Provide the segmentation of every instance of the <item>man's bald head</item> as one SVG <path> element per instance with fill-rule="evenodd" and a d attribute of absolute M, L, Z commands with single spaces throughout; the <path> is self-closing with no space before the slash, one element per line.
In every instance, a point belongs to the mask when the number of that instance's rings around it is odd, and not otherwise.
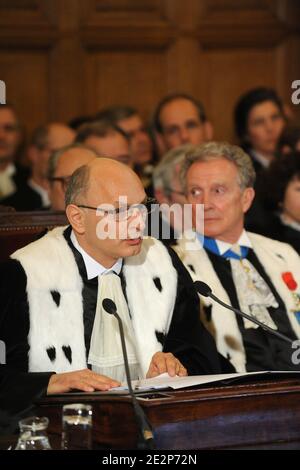
<path fill-rule="evenodd" d="M 49 148 L 53 151 L 61 148 L 74 142 L 75 136 L 76 136 L 75 131 L 68 126 L 63 123 L 56 122 L 48 124 L 47 129 L 47 139 Z"/>
<path fill-rule="evenodd" d="M 74 145 L 67 146 L 56 152 L 50 157 L 48 172 L 48 176 L 50 181 L 50 192 L 51 208 L 54 210 L 64 210 L 65 206 L 65 194 L 66 188 L 72 174 L 80 167 L 87 164 L 96 158 L 96 153 L 87 147 L 79 144 L 72 144 Z"/>
<path fill-rule="evenodd" d="M 144 212 L 140 206 L 146 196 L 143 186 L 139 178 L 128 166 L 114 160 L 105 158 L 98 158 L 81 167 L 72 175 L 66 193 L 66 210 L 67 216 L 80 245 L 87 253 L 105 267 L 109 268 L 115 263 L 117 259 L 137 254 L 141 248 L 142 238 L 144 227 Z M 128 212 L 128 206 L 134 206 L 133 211 Z M 121 208 L 123 216 L 119 217 Z"/>
<path fill-rule="evenodd" d="M 139 203 L 144 199 L 145 195 L 142 183 L 136 173 L 130 167 L 115 160 L 107 158 L 97 158 L 89 162 L 85 165 L 75 171 L 69 183 L 68 189 L 66 193 L 66 205 L 78 202 L 79 199 L 89 200 L 89 204 L 97 206 L 102 203 L 108 203 L 117 205 L 120 196 L 127 197 L 129 204 L 134 203 L 136 198 L 140 199 Z"/>

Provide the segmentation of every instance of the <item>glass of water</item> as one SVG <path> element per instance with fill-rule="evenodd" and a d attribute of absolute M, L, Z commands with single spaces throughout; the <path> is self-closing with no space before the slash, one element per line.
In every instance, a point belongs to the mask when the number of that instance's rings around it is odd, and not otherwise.
<path fill-rule="evenodd" d="M 20 432 L 20 436 L 15 450 L 52 450 L 48 439 L 47 433 L 47 429 L 49 422 L 48 417 L 30 417 L 19 421 Z"/>
<path fill-rule="evenodd" d="M 88 450 L 92 448 L 92 406 L 83 404 L 71 404 L 63 406 L 62 421 L 62 450 Z"/>

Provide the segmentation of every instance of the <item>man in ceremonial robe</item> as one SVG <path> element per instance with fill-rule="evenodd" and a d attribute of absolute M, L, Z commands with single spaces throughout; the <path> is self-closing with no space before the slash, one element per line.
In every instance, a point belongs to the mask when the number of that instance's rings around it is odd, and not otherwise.
<path fill-rule="evenodd" d="M 251 315 L 275 330 L 294 340 L 300 338 L 300 258 L 291 246 L 244 230 L 244 215 L 251 205 L 254 195 L 253 185 L 255 180 L 255 174 L 250 157 L 239 147 L 225 143 L 211 142 L 196 147 L 187 153 L 182 167 L 181 180 L 188 202 L 193 205 L 193 219 L 194 229 L 186 232 L 175 248 L 194 280 L 202 280 L 210 286 L 213 293 L 223 301 Z M 218 351 L 229 360 L 238 372 L 265 370 L 292 370 L 299 369 L 292 346 L 249 321 L 227 310 L 209 298 L 203 298 L 203 320 L 215 338 Z M 196 206 L 203 204 L 204 227 L 196 218 Z"/>
<path fill-rule="evenodd" d="M 117 320 L 102 309 L 103 298 L 112 298 L 123 321 L 132 380 L 141 377 L 153 377 L 164 372 L 175 375 L 220 373 L 226 369 L 226 361 L 217 353 L 213 339 L 199 320 L 199 300 L 188 272 L 173 251 L 151 237 L 141 237 L 148 206 L 144 189 L 138 177 L 129 167 L 110 159 L 94 159 L 74 172 L 70 180 L 66 194 L 66 212 L 70 225 L 66 228 L 56 228 L 38 240 L 14 253 L 9 261 L 0 267 L 0 336 L 6 345 L 6 365 L 22 373 L 51 373 L 45 390 L 45 376 L 41 377 L 41 389 L 48 393 L 60 393 L 75 389 L 89 392 L 110 389 L 125 380 L 124 364 Z M 112 236 L 111 227 L 115 227 L 117 236 Z"/>

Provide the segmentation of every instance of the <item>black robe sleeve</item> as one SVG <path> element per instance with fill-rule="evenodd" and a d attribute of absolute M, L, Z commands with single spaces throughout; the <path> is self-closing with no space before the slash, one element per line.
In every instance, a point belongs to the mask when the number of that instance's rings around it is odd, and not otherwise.
<path fill-rule="evenodd" d="M 43 373 L 27 373 L 11 369 L 4 365 L 0 365 L 0 434 L 11 434 L 16 430 L 19 420 L 27 416 L 34 414 L 34 402 L 39 398 L 46 394 L 49 380 L 52 374 L 51 372 Z"/>
<path fill-rule="evenodd" d="M 4 353 L 3 345 L 5 345 L 5 357 L 0 357 L 1 362 L 5 361 L 5 365 L 0 365 L 0 433 L 10 433 L 14 431 L 17 425 L 18 420 L 32 412 L 34 401 L 46 393 L 48 384 L 50 377 L 53 373 L 28 373 L 28 353 L 29 347 L 27 338 L 29 330 L 29 315 L 26 288 L 26 275 L 20 263 L 14 260 L 10 260 L 0 265 L 0 328 L 1 352 Z"/>
<path fill-rule="evenodd" d="M 177 296 L 172 319 L 169 331 L 164 341 L 163 352 L 172 352 L 182 363 L 186 368 L 189 375 L 213 374 L 235 372 L 235 370 L 227 360 L 217 352 L 215 342 L 213 338 L 203 325 L 200 319 L 200 303 L 198 295 L 194 287 L 193 282 L 188 272 L 174 251 L 169 247 L 169 253 L 178 275 L 178 279 Z"/>
<path fill-rule="evenodd" d="M 15 260 L 10 260 L 0 265 L 0 339 L 5 343 L 6 351 L 6 365 L 12 368 L 24 372 L 28 372 L 28 355 L 29 347 L 28 343 L 29 323 L 29 310 L 26 289 L 26 275 L 20 263 Z"/>

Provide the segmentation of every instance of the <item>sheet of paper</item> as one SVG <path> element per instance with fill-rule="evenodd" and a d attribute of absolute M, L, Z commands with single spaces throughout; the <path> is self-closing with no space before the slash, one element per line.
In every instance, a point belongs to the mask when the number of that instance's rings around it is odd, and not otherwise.
<path fill-rule="evenodd" d="M 286 375 L 298 373 L 300 374 L 300 371 L 258 371 L 256 372 L 236 373 L 228 374 L 206 375 L 192 376 L 178 377 L 180 376 L 171 377 L 166 373 L 160 375 L 154 378 L 148 379 L 144 379 L 132 381 L 132 386 L 134 390 L 145 390 L 169 388 L 178 389 L 199 385 L 207 384 L 232 379 L 254 375 L 271 374 L 286 374 Z M 128 389 L 127 385 L 123 382 L 122 386 L 111 390 L 126 390 Z"/>

